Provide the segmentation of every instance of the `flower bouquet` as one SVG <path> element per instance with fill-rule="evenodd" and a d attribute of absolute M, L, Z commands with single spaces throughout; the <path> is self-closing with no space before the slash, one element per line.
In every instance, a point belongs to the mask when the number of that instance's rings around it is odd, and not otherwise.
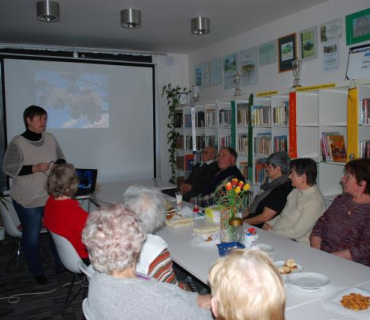
<path fill-rule="evenodd" d="M 239 213 L 247 198 L 247 193 L 250 189 L 250 182 L 245 183 L 234 178 L 230 181 L 226 181 L 219 186 L 218 187 L 215 192 L 215 203 L 221 207 L 221 217 L 220 221 L 221 233 L 221 242 L 227 242 L 240 241 L 243 236 L 243 220 Z"/>

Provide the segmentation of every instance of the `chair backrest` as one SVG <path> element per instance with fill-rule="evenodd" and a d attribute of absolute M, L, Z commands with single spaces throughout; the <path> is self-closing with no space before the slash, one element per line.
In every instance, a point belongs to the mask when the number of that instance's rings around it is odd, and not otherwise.
<path fill-rule="evenodd" d="M 61 260 L 65 268 L 71 272 L 75 273 L 80 274 L 82 273 L 79 268 L 78 263 L 82 261 L 80 257 L 73 246 L 68 239 L 65 238 L 50 231 L 49 231 L 52 236 L 56 246 L 60 260 Z"/>
<path fill-rule="evenodd" d="M 86 307 L 87 299 L 89 298 L 85 298 L 83 301 L 82 306 L 83 313 L 85 317 L 86 320 L 90 320 L 89 319 L 87 316 L 86 311 Z"/>
<path fill-rule="evenodd" d="M 11 201 L 6 201 L 6 207 L 0 200 L 0 208 L 1 220 L 4 227 L 5 231 L 8 235 L 12 237 L 21 238 L 22 236 L 22 232 L 18 230 L 12 219 L 10 214 L 10 210 L 15 210 L 13 205 Z"/>
<path fill-rule="evenodd" d="M 90 266 L 86 266 L 86 265 L 82 260 L 78 262 L 78 266 L 81 272 L 85 274 L 89 282 L 94 272 L 95 272 L 91 265 Z"/>

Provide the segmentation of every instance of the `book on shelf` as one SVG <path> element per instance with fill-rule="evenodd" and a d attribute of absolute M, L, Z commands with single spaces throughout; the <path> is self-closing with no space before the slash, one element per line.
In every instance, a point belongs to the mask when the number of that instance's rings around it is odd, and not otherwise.
<path fill-rule="evenodd" d="M 271 133 L 258 133 L 256 137 L 254 139 L 254 153 L 257 155 L 264 155 L 268 156 L 271 152 Z"/>
<path fill-rule="evenodd" d="M 185 139 L 186 140 L 185 143 L 186 144 L 185 149 L 188 150 L 192 150 L 193 147 L 192 142 L 192 137 L 191 135 L 187 135 Z"/>
<path fill-rule="evenodd" d="M 239 169 L 243 175 L 246 180 L 249 180 L 248 167 L 248 162 L 244 161 L 246 162 L 240 162 L 239 165 Z"/>
<path fill-rule="evenodd" d="M 288 140 L 286 135 L 283 135 L 279 136 L 274 136 L 273 147 L 274 145 L 274 152 L 283 151 L 287 152 L 288 150 L 287 144 L 287 140 Z"/>
<path fill-rule="evenodd" d="M 347 155 L 344 136 L 339 134 L 338 132 L 323 132 L 321 140 L 321 148 L 323 161 L 331 162 L 347 162 Z"/>
<path fill-rule="evenodd" d="M 370 158 L 370 140 L 361 140 L 363 141 L 359 141 L 359 157 L 362 158 Z"/>
<path fill-rule="evenodd" d="M 247 103 L 241 103 L 237 104 L 237 125 L 240 126 L 247 126 L 249 123 L 249 115 L 248 110 L 249 104 Z"/>
<path fill-rule="evenodd" d="M 216 113 L 215 109 L 207 109 L 206 112 L 206 127 L 215 127 L 216 125 Z"/>
<path fill-rule="evenodd" d="M 204 111 L 198 111 L 195 115 L 195 121 L 196 127 L 205 127 L 205 115 Z"/>
<path fill-rule="evenodd" d="M 182 128 L 183 124 L 183 112 L 180 110 L 176 110 L 174 116 L 174 124 L 176 128 Z"/>
<path fill-rule="evenodd" d="M 273 108 L 273 123 L 276 125 L 280 125 L 280 126 L 289 124 L 289 103 L 288 101 L 284 101 L 281 105 Z"/>
<path fill-rule="evenodd" d="M 359 115 L 360 119 L 359 120 L 359 124 L 370 124 L 370 98 L 365 98 L 360 101 L 359 111 Z"/>
<path fill-rule="evenodd" d="M 239 135 L 238 140 L 238 151 L 239 153 L 247 155 L 248 153 L 248 136 L 246 135 Z"/>
<path fill-rule="evenodd" d="M 226 136 L 222 137 L 219 138 L 219 143 L 220 147 L 227 147 L 231 146 L 231 134 L 230 136 Z"/>
<path fill-rule="evenodd" d="M 227 127 L 231 126 L 231 122 L 232 118 L 231 110 L 226 109 L 223 109 L 219 110 L 219 126 L 222 127 Z"/>
<path fill-rule="evenodd" d="M 187 171 L 191 171 L 193 166 L 194 160 L 194 156 L 192 155 L 185 155 L 184 158 L 185 166 L 185 170 Z"/>
<path fill-rule="evenodd" d="M 216 139 L 215 135 L 210 135 L 212 136 L 206 136 L 205 139 L 205 146 L 211 146 L 215 147 L 216 145 Z"/>
<path fill-rule="evenodd" d="M 257 159 L 255 166 L 255 183 L 256 183 L 260 184 L 264 182 L 267 177 L 266 167 L 267 159 L 268 158 Z"/>
<path fill-rule="evenodd" d="M 178 135 L 176 141 L 176 148 L 179 149 L 183 149 L 184 147 L 184 139 L 183 135 Z"/>
<path fill-rule="evenodd" d="M 205 135 L 199 135 L 201 136 L 196 136 L 196 148 L 197 150 L 201 150 L 205 148 Z"/>
<path fill-rule="evenodd" d="M 184 156 L 177 156 L 177 168 L 180 170 L 184 170 L 185 166 L 184 165 Z"/>
<path fill-rule="evenodd" d="M 269 106 L 257 106 L 257 105 L 252 107 L 251 113 L 252 121 L 253 126 L 270 126 L 271 124 L 271 107 Z"/>
<path fill-rule="evenodd" d="M 183 127 L 187 128 L 191 128 L 192 126 L 191 114 L 189 113 L 185 113 L 187 114 L 184 114 L 185 122 L 185 126 Z"/>

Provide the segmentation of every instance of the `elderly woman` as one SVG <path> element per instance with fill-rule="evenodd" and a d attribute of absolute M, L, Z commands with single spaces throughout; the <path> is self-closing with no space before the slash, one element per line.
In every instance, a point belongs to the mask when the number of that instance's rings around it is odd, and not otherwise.
<path fill-rule="evenodd" d="M 289 194 L 292 190 L 291 182 L 289 178 L 290 158 L 286 152 L 277 152 L 270 155 L 267 160 L 266 169 L 269 180 L 260 186 L 260 193 L 253 201 L 249 208 L 243 214 L 244 222 L 261 228 L 263 224 L 281 213 L 285 206 Z"/>
<path fill-rule="evenodd" d="M 211 268 L 209 274 L 209 280 L 212 291 L 211 307 L 216 319 L 231 320 L 253 320 L 257 319 L 272 320 L 284 320 L 285 303 L 286 297 L 283 281 L 278 271 L 267 254 L 256 250 L 236 250 L 224 258 L 219 259 Z"/>
<path fill-rule="evenodd" d="M 78 185 L 78 179 L 76 171 L 73 165 L 69 164 L 62 164 L 57 166 L 54 166 L 47 180 L 46 189 L 50 196 L 46 203 L 44 213 L 44 224 L 47 229 L 69 240 L 83 261 L 88 265 L 90 264 L 86 248 L 82 242 L 82 231 L 85 226 L 88 215 L 88 213 L 80 207 L 79 202 L 71 198 L 76 193 Z"/>
<path fill-rule="evenodd" d="M 341 180 L 345 193 L 336 197 L 333 203 L 324 214 L 317 222 L 310 236 L 311 246 L 324 251 L 365 265 L 370 266 L 370 159 L 364 159 L 352 160 L 346 164 L 344 175 Z"/>
<path fill-rule="evenodd" d="M 146 235 L 146 239 L 143 246 L 137 266 L 136 271 L 142 274 L 151 276 L 159 281 L 177 284 L 177 280 L 173 268 L 173 263 L 169 253 L 167 243 L 160 237 L 152 233 L 164 225 L 166 212 L 164 199 L 161 193 L 157 189 L 141 186 L 130 186 L 124 194 L 123 203 L 133 212 L 137 214 L 143 231 Z"/>
<path fill-rule="evenodd" d="M 286 205 L 280 215 L 268 222 L 264 224 L 263 229 L 284 237 L 309 245 L 309 236 L 316 222 L 323 213 L 325 208 L 325 202 L 323 196 L 320 191 L 316 186 L 317 168 L 315 161 L 309 158 L 300 158 L 291 161 L 291 172 L 289 177 L 292 182 L 292 186 L 296 188 L 289 194 Z"/>
<path fill-rule="evenodd" d="M 121 319 L 212 319 L 210 311 L 199 306 L 210 302 L 208 296 L 205 301 L 193 293 L 184 291 L 176 286 L 145 277 L 137 275 L 136 268 L 141 249 L 146 237 L 136 215 L 123 205 L 114 205 L 91 213 L 90 214 L 82 236 L 83 240 L 88 249 L 91 262 L 95 270 L 100 271 L 94 273 L 89 285 L 89 295 L 86 305 L 86 315 L 90 320 Z"/>

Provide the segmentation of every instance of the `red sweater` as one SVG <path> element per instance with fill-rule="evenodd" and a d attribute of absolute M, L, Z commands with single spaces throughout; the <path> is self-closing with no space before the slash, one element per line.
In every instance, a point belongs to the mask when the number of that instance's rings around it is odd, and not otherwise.
<path fill-rule="evenodd" d="M 44 226 L 49 230 L 59 235 L 64 237 L 70 241 L 82 259 L 88 258 L 88 253 L 82 241 L 81 237 L 82 231 L 85 226 L 88 215 L 88 213 L 82 209 L 77 201 L 72 199 L 60 200 L 55 200 L 51 195 L 46 203 L 44 211 Z"/>

